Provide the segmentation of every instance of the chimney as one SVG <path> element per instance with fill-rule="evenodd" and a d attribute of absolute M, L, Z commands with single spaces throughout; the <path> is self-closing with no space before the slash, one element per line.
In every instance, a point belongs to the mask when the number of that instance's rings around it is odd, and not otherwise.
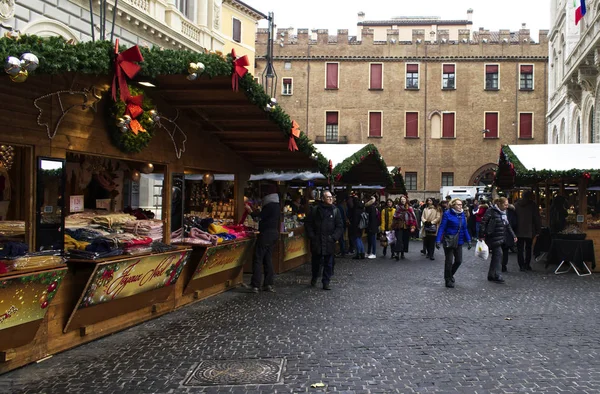
<path fill-rule="evenodd" d="M 522 27 L 519 31 L 519 42 L 522 43 L 528 43 L 530 40 L 530 30 L 526 28 L 526 24 L 524 23 L 523 22 Z"/>
<path fill-rule="evenodd" d="M 423 43 L 425 39 L 425 29 L 412 29 L 412 42 L 415 43 Z"/>
<path fill-rule="evenodd" d="M 364 27 L 361 31 L 361 40 L 362 44 L 373 44 L 374 37 L 374 31 L 375 30 Z"/>
<path fill-rule="evenodd" d="M 548 43 L 548 36 L 549 30 L 539 30 L 539 43 Z"/>
<path fill-rule="evenodd" d="M 365 13 L 361 11 L 357 13 L 358 17 L 358 23 L 363 22 L 365 19 Z"/>
<path fill-rule="evenodd" d="M 470 41 L 470 37 L 471 33 L 469 29 L 459 29 L 458 32 L 458 36 L 459 42 L 466 43 L 467 43 Z"/>
<path fill-rule="evenodd" d="M 387 42 L 390 44 L 397 44 L 399 40 L 399 30 L 397 29 L 387 29 Z"/>
<path fill-rule="evenodd" d="M 317 29 L 317 44 L 327 45 L 329 41 L 329 38 L 328 29 Z"/>
<path fill-rule="evenodd" d="M 298 29 L 297 32 L 297 41 L 299 45 L 308 45 L 309 41 L 309 30 L 306 28 L 302 28 L 304 29 Z"/>
<path fill-rule="evenodd" d="M 449 35 L 449 29 L 440 29 L 442 30 L 438 30 L 438 41 L 441 43 L 447 43 L 449 40 L 450 33 Z"/>
<path fill-rule="evenodd" d="M 500 29 L 499 32 L 499 43 L 502 44 L 510 44 L 511 38 L 510 30 L 506 29 Z"/>
<path fill-rule="evenodd" d="M 337 43 L 340 44 L 348 44 L 348 29 L 338 29 L 337 32 Z"/>
<path fill-rule="evenodd" d="M 472 22 L 473 20 L 473 9 L 469 8 L 467 11 L 467 21 Z"/>

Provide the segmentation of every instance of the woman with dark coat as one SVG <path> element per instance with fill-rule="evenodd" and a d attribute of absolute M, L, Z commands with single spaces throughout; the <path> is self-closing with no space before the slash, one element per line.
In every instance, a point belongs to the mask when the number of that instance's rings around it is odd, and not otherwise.
<path fill-rule="evenodd" d="M 464 242 L 468 244 L 468 249 L 471 249 L 471 239 L 468 230 L 467 222 L 463 210 L 462 202 L 459 198 L 455 198 L 450 201 L 449 208 L 443 213 L 441 222 L 438 231 L 436 239 L 436 248 L 440 249 L 442 240 L 444 236 L 454 236 L 458 234 L 458 238 L 456 247 L 452 247 L 448 245 L 444 245 L 445 261 L 444 275 L 446 288 L 455 288 L 455 282 L 454 275 L 462 263 L 462 251 Z"/>
<path fill-rule="evenodd" d="M 369 219 L 367 229 L 366 227 L 368 245 L 367 246 L 367 258 L 372 259 L 376 259 L 376 248 L 377 236 L 379 228 L 379 216 L 377 211 L 375 202 L 376 198 L 373 196 L 365 205 L 365 211 L 368 215 Z"/>
<path fill-rule="evenodd" d="M 488 209 L 481 223 L 479 235 L 480 240 L 484 239 L 490 250 L 491 254 L 491 259 L 488 274 L 488 280 L 498 283 L 505 283 L 500 273 L 503 251 L 502 249 L 506 242 L 507 237 L 512 238 L 513 242 L 518 242 L 513 230 L 509 223 L 506 211 L 508 207 L 508 200 L 504 197 L 500 197 L 494 206 Z"/>
<path fill-rule="evenodd" d="M 356 196 L 352 196 L 348 201 L 348 215 L 350 223 L 348 230 L 348 237 L 353 240 L 356 252 L 356 253 L 353 259 L 365 259 L 365 251 L 362 239 L 363 230 L 359 228 L 359 225 L 362 213 L 364 212 L 364 205 L 362 201 Z"/>
<path fill-rule="evenodd" d="M 503 254 L 502 261 L 502 272 L 507 272 L 507 268 L 509 253 L 512 250 L 516 247 L 516 243 L 507 231 L 505 234 L 505 241 L 502 247 Z M 517 215 L 515 210 L 515 206 L 509 203 L 509 204 L 506 210 L 507 219 L 509 223 L 509 225 L 513 230 L 516 234 L 517 226 Z"/>
<path fill-rule="evenodd" d="M 392 229 L 395 231 L 396 241 L 392 250 L 397 261 L 401 258 L 405 258 L 404 254 L 408 252 L 409 241 L 411 233 L 415 232 L 417 224 L 415 215 L 413 210 L 408 203 L 407 197 L 403 195 L 400 199 L 395 211 L 392 225 Z"/>

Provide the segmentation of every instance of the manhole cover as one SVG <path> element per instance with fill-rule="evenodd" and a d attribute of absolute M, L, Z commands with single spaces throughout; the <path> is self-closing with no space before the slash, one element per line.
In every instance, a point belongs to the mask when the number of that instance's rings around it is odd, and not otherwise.
<path fill-rule="evenodd" d="M 191 374 L 184 381 L 182 386 L 210 386 L 233 385 L 264 384 L 275 384 L 282 383 L 282 376 L 284 365 L 284 359 L 243 359 L 241 360 L 210 360 L 202 361 L 193 367 Z"/>

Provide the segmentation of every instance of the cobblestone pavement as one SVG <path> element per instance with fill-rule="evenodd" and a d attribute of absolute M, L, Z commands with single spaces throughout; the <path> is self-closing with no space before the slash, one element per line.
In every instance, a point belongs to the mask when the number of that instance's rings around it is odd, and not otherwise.
<path fill-rule="evenodd" d="M 191 305 L 173 313 L 55 356 L 48 360 L 0 376 L 0 392 L 25 393 L 290 393 L 317 392 L 364 393 L 596 393 L 600 392 L 600 343 L 594 335 L 599 328 L 600 296 L 600 274 L 578 278 L 574 273 L 555 275 L 541 263 L 535 263 L 533 272 L 518 272 L 515 255 L 511 256 L 505 285 L 487 282 L 487 265 L 465 249 L 466 261 L 456 275 L 456 289 L 445 288 L 443 281 L 443 256 L 438 250 L 435 262 L 420 256 L 420 245 L 413 241 L 406 259 L 398 262 L 381 258 L 357 261 L 338 259 L 331 291 L 309 287 L 310 268 L 305 266 L 276 278 L 277 293 L 250 294 L 240 288 Z M 206 360 L 239 360 L 244 359 L 283 359 L 282 383 L 265 385 L 189 387 L 182 384 L 195 366 Z M 325 388 L 310 388 L 311 384 L 324 382 Z"/>

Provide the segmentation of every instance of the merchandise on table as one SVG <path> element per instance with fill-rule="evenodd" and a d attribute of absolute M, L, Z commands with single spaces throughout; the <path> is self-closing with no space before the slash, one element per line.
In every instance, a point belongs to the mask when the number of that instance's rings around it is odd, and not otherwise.
<path fill-rule="evenodd" d="M 0 221 L 0 236 L 7 237 L 21 237 L 25 235 L 25 221 Z"/>
<path fill-rule="evenodd" d="M 163 230 L 164 224 L 162 220 L 136 220 L 125 223 L 124 230 L 126 232 L 138 235 L 152 238 L 152 240 L 157 241 L 162 241 L 163 237 Z"/>

